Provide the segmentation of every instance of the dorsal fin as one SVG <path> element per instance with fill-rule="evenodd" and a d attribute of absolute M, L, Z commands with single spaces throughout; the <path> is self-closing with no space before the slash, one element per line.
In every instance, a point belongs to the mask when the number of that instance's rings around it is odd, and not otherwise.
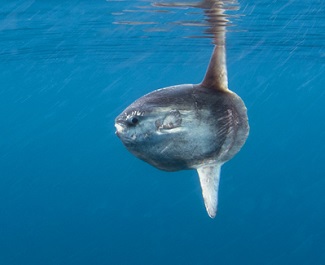
<path fill-rule="evenodd" d="M 225 0 L 203 0 L 197 3 L 183 2 L 161 3 L 155 3 L 154 6 L 181 7 L 195 7 L 204 9 L 210 27 L 207 31 L 210 33 L 213 33 L 215 47 L 211 57 L 210 62 L 208 67 L 204 78 L 200 85 L 207 88 L 214 89 L 225 92 L 228 91 L 228 83 L 226 61 L 226 47 L 225 45 L 226 25 L 228 21 L 224 13 L 225 11 L 225 5 L 229 4 L 233 4 L 233 1 Z"/>
<path fill-rule="evenodd" d="M 211 31 L 214 35 L 214 39 L 215 47 L 212 54 L 209 65 L 206 72 L 205 76 L 201 84 L 204 88 L 205 87 L 222 91 L 228 91 L 228 80 L 227 76 L 226 55 L 226 25 L 228 21 L 224 14 L 224 3 L 221 1 L 215 1 L 215 4 L 210 7 L 211 8 L 205 10 L 206 15 L 210 18 L 208 20 L 211 24 Z M 209 0 L 205 2 L 210 2 Z"/>
<path fill-rule="evenodd" d="M 228 91 L 228 79 L 227 75 L 226 58 L 226 50 L 225 45 L 217 45 L 214 49 L 213 53 L 211 57 L 209 65 L 204 78 L 201 84 L 204 87 L 215 89 L 221 91 Z"/>

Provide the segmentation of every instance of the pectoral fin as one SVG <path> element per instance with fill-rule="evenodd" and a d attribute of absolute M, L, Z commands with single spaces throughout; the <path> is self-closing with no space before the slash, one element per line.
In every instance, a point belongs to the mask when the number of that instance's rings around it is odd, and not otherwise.
<path fill-rule="evenodd" d="M 218 197 L 219 178 L 220 176 L 221 164 L 215 164 L 211 165 L 204 165 L 196 169 L 199 175 L 199 176 L 202 192 L 203 197 L 206 209 L 210 217 L 213 218 L 215 217 L 217 211 Z"/>
<path fill-rule="evenodd" d="M 177 110 L 172 110 L 165 116 L 163 120 L 161 119 L 157 120 L 155 123 L 156 127 L 159 132 L 166 132 L 170 133 L 171 132 L 175 129 L 177 129 L 181 126 L 182 120 L 180 112 Z"/>

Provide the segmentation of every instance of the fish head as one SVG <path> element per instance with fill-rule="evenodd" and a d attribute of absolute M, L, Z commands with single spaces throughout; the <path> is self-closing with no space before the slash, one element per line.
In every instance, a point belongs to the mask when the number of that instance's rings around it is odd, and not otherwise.
<path fill-rule="evenodd" d="M 155 164 L 151 160 L 160 159 L 156 157 L 163 154 L 168 149 L 172 148 L 171 144 L 177 135 L 182 132 L 182 115 L 180 111 L 172 107 L 163 107 L 158 104 L 139 104 L 139 102 L 135 102 L 123 111 L 115 120 L 116 134 L 129 151 L 138 157 L 152 164 Z M 141 100 L 142 103 L 145 100 Z"/>
<path fill-rule="evenodd" d="M 116 135 L 118 136 L 125 146 L 130 148 L 139 145 L 143 144 L 145 142 L 152 141 L 154 137 L 153 136 L 156 132 L 156 127 L 157 115 L 155 115 L 155 110 L 151 108 L 142 108 L 138 106 L 131 105 L 122 112 L 115 120 Z"/>
<path fill-rule="evenodd" d="M 184 104 L 184 96 L 177 99 L 173 98 L 174 87 L 155 91 L 144 96 L 137 100 L 124 110 L 115 120 L 116 134 L 125 146 L 133 155 L 162 170 L 173 171 L 184 169 L 188 167 L 187 155 L 192 155 L 189 150 L 190 146 L 194 142 L 191 136 L 193 127 L 195 128 L 196 119 L 194 119 L 195 111 L 193 113 L 194 104 Z"/>

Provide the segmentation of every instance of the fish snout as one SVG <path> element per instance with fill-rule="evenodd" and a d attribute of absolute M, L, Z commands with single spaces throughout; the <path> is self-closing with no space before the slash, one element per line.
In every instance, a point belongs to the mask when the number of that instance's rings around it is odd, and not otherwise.
<path fill-rule="evenodd" d="M 115 126 L 116 130 L 115 134 L 119 137 L 124 133 L 126 129 L 126 125 L 124 121 L 119 119 L 118 118 L 115 122 Z"/>

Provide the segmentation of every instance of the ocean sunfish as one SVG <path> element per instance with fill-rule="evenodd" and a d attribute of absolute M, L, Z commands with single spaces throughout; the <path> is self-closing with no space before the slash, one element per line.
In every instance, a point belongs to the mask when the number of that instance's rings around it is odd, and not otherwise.
<path fill-rule="evenodd" d="M 206 209 L 210 217 L 214 218 L 217 211 L 219 178 L 221 166 L 233 157 L 241 148 L 245 142 L 249 132 L 247 110 L 241 98 L 233 92 L 228 89 L 225 46 L 224 41 L 215 46 L 204 80 L 199 84 L 186 84 L 168 87 L 156 90 L 138 99 L 123 111 L 115 120 L 116 133 L 126 147 L 132 154 L 159 169 L 167 171 L 175 171 L 189 169 L 197 170 L 199 177 Z"/>
<path fill-rule="evenodd" d="M 217 209 L 219 179 L 221 166 L 235 155 L 241 148 L 245 142 L 248 135 L 249 129 L 246 107 L 240 97 L 227 88 L 227 75 L 223 59 L 220 55 L 220 47 L 216 46 L 214 50 L 205 78 L 200 84 L 187 84 L 168 87 L 156 90 L 138 99 L 123 111 L 115 120 L 116 133 L 128 150 L 137 157 L 162 170 L 169 171 L 175 171 L 187 169 L 194 169 L 198 172 L 204 200 L 207 211 L 211 218 L 215 217 Z"/>

